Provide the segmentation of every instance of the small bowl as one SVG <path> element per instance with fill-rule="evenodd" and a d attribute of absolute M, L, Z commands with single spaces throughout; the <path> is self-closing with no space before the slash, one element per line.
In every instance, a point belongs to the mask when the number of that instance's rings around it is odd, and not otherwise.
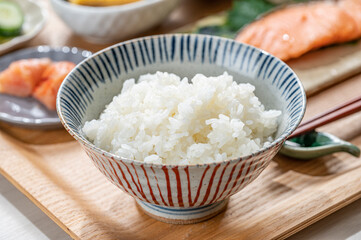
<path fill-rule="evenodd" d="M 96 7 L 72 4 L 64 0 L 51 0 L 51 3 L 54 10 L 65 23 L 77 34 L 82 36 L 89 41 L 102 44 L 115 42 L 129 37 L 146 30 L 158 24 L 176 7 L 178 0 L 143 0 L 132 3 L 117 6 L 101 7 Z"/>
<path fill-rule="evenodd" d="M 134 197 L 145 212 L 159 220 L 171 223 L 195 223 L 206 219 L 220 212 L 226 205 L 228 198 L 242 189 L 255 179 L 267 166 L 287 138 L 295 129 L 303 117 L 306 102 L 305 93 L 299 80 L 292 70 L 283 62 L 265 52 L 254 47 L 223 38 L 213 36 L 185 34 L 169 34 L 136 39 L 118 44 L 97 53 L 77 66 L 66 78 L 59 91 L 57 101 L 57 110 L 64 127 L 78 141 L 99 170 L 114 184 L 125 192 Z M 267 109 L 280 109 L 282 113 L 275 139 L 270 145 L 250 155 L 224 161 L 207 164 L 189 165 L 166 165 L 146 163 L 122 158 L 98 148 L 89 141 L 80 130 L 85 122 L 98 117 L 114 96 L 119 94 L 126 79 L 133 78 L 137 79 L 140 75 L 158 71 L 167 71 L 183 77 L 192 77 L 197 73 L 213 76 L 221 75 L 225 71 L 234 76 L 236 82 L 248 82 L 256 86 L 255 93 Z"/>

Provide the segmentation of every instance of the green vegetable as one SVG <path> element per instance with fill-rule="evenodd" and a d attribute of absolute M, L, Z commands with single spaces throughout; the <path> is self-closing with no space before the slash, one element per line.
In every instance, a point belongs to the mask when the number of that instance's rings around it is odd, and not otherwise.
<path fill-rule="evenodd" d="M 269 2 L 265 0 L 235 0 L 231 9 L 227 13 L 225 24 L 219 25 L 215 25 L 202 27 L 197 30 L 198 33 L 234 38 L 239 29 L 245 25 L 255 20 L 259 16 L 275 7 L 276 5 Z"/>
<path fill-rule="evenodd" d="M 228 27 L 216 25 L 212 25 L 214 26 L 208 26 L 202 27 L 198 29 L 197 33 L 203 34 L 220 36 L 228 38 L 233 38 L 235 34 L 236 33 L 228 28 Z"/>
<path fill-rule="evenodd" d="M 19 35 L 21 32 L 22 27 L 24 19 L 24 16 L 20 8 L 15 2 L 7 1 L 0 1 L 0 36 L 6 37 Z"/>
<path fill-rule="evenodd" d="M 238 0 L 233 2 L 233 6 L 232 8 L 228 13 L 228 17 L 226 23 L 226 27 L 233 31 L 237 31 L 245 25 L 250 23 L 256 19 L 259 16 L 275 7 L 275 5 L 264 0 L 254 0 L 250 1 L 246 0 Z"/>
<path fill-rule="evenodd" d="M 196 30 L 197 34 L 198 33 L 221 36 L 230 38 L 234 38 L 239 30 L 246 25 L 254 21 L 262 15 L 270 11 L 278 6 L 310 1 L 311 0 L 287 0 L 279 1 L 279 0 L 271 2 L 271 0 L 234 0 L 232 8 L 226 13 L 224 24 L 203 26 Z M 277 4 L 272 2 L 277 2 Z"/>

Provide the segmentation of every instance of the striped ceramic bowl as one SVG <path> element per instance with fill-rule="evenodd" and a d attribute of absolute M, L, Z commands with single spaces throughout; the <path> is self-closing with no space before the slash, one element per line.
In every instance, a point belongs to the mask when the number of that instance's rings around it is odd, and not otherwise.
<path fill-rule="evenodd" d="M 301 120 L 305 110 L 305 94 L 299 79 L 287 65 L 273 56 L 256 48 L 227 39 L 203 35 L 173 34 L 140 38 L 117 44 L 95 54 L 81 63 L 67 76 L 58 93 L 57 106 L 58 114 L 65 128 L 82 146 L 97 168 L 114 184 L 125 192 L 134 197 L 146 213 L 160 220 L 173 223 L 191 223 L 206 219 L 220 212 L 226 205 L 227 199 L 250 183 L 263 171 L 282 145 L 285 140 L 295 129 Z M 98 117 L 114 96 L 120 93 L 124 80 L 148 73 L 154 73 L 158 71 L 164 71 L 190 78 L 198 72 L 209 76 L 219 75 L 226 71 L 233 76 L 236 82 L 248 82 L 255 85 L 257 95 L 266 108 L 283 110 L 274 142 L 269 146 L 251 155 L 216 163 L 195 165 L 167 165 L 149 164 L 122 158 L 98 148 L 88 141 L 80 130 L 85 122 Z"/>

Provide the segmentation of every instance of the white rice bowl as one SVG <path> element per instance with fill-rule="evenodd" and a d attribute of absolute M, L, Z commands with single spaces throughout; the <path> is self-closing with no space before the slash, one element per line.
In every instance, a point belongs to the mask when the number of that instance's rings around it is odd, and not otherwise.
<path fill-rule="evenodd" d="M 273 140 L 272 136 L 277 130 L 277 120 L 282 111 L 274 110 L 266 110 L 254 93 L 255 87 L 250 84 L 238 84 L 233 81 L 233 77 L 225 73 L 217 77 L 207 77 L 199 73 L 189 82 L 187 78 L 182 79 L 174 74 L 158 72 L 156 74 L 141 75 L 137 84 L 134 79 L 125 80 L 121 93 L 108 105 L 98 119 L 87 121 L 82 129 L 87 138 L 98 147 L 121 157 L 150 163 L 167 164 L 198 164 L 223 161 L 248 155 L 270 144 Z"/>

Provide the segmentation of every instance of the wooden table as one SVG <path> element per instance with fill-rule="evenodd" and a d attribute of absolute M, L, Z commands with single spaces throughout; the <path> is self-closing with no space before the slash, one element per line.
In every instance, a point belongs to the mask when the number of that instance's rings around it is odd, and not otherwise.
<path fill-rule="evenodd" d="M 69 237 L 35 206 L 33 205 L 1 176 L 0 181 L 0 239 L 11 238 L 18 239 L 22 238 L 27 239 L 65 239 Z M 361 230 L 361 199 L 349 206 L 311 226 L 290 238 L 295 239 L 302 239 L 306 238 L 311 239 L 343 239 L 347 238 L 352 239 L 359 239 Z M 169 32 L 186 24 L 194 22 L 198 19 L 223 10 L 230 6 L 231 1 L 213 0 L 183 0 L 180 5 L 169 17 L 162 25 L 147 32 L 141 35 L 145 35 Z M 93 51 L 97 51 L 109 45 L 97 45 L 89 43 L 72 33 L 70 29 L 62 23 L 60 19 L 56 16 L 49 6 L 49 2 L 42 0 L 41 2 L 49 11 L 49 17 L 48 22 L 44 30 L 26 46 L 48 45 L 55 46 L 73 46 Z M 327 108 L 351 98 L 359 94 L 361 87 L 361 75 L 332 87 L 309 99 L 309 107 L 307 110 L 305 119 L 317 113 L 319 109 Z M 48 142 L 50 138 L 54 142 L 66 142 L 73 140 L 64 130 L 42 131 L 35 131 L 17 128 L 0 122 L 0 130 L 9 136 L 26 143 L 41 144 Z M 345 131 L 341 135 L 349 137 L 356 137 L 361 135 L 361 131 L 351 132 Z M 340 128 L 332 128 L 335 134 L 339 134 Z M 360 120 L 360 114 L 350 119 Z M 331 129 L 330 127 L 324 127 L 325 131 Z"/>

